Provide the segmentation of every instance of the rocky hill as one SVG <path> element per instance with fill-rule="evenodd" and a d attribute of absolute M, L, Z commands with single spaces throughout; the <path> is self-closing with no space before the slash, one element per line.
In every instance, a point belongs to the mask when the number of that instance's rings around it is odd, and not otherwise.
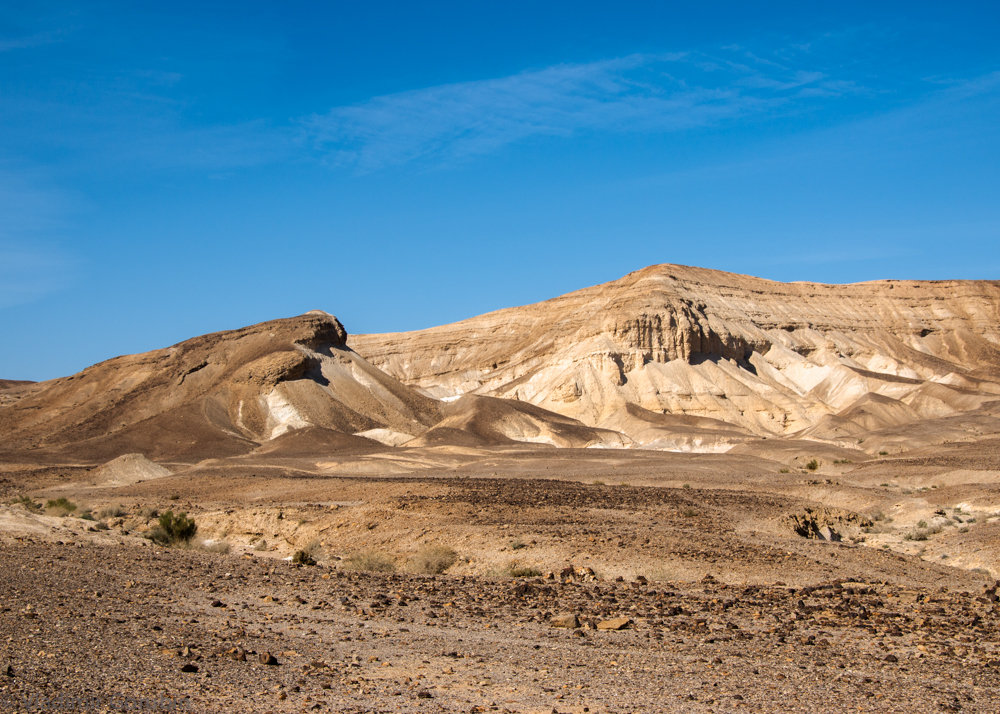
<path fill-rule="evenodd" d="M 995 403 L 1000 399 L 1000 281 L 882 281 L 845 285 L 778 282 L 698 268 L 662 264 L 634 272 L 621 279 L 532 305 L 502 310 L 451 324 L 413 332 L 351 336 L 350 345 L 383 371 L 440 399 L 472 393 L 526 401 L 591 425 L 621 432 L 638 444 L 656 448 L 723 450 L 751 436 L 798 436 L 854 443 L 864 434 L 888 430 L 874 445 L 899 437 L 901 426 L 969 414 L 975 424 L 948 425 L 942 433 L 975 429 L 983 418 L 994 424 Z"/>
<path fill-rule="evenodd" d="M 107 360 L 70 377 L 38 383 L 5 383 L 0 391 L 0 453 L 56 453 L 98 461 L 136 452 L 155 459 L 199 459 L 243 454 L 263 448 L 270 454 L 440 446 L 475 447 L 528 443 L 560 447 L 643 448 L 684 451 L 727 451 L 740 444 L 764 455 L 777 438 L 830 442 L 831 447 L 896 452 L 932 443 L 1000 434 L 1000 283 L 995 281 L 877 282 L 850 285 L 786 284 L 697 268 L 653 266 L 611 282 L 545 301 L 416 332 L 349 337 L 339 320 L 323 311 L 197 337 L 165 349 Z"/>
<path fill-rule="evenodd" d="M 421 433 L 440 418 L 439 402 L 418 393 L 376 369 L 346 346 L 346 333 L 337 318 L 316 311 L 299 317 L 271 321 L 241 329 L 200 336 L 161 350 L 115 358 L 93 366 L 73 376 L 21 387 L 5 406 L 0 407 L 0 426 L 7 450 L 60 450 L 84 458 L 104 458 L 135 451 L 157 458 L 204 458 L 244 453 L 291 430 L 309 426 L 349 433 L 380 427 Z"/>

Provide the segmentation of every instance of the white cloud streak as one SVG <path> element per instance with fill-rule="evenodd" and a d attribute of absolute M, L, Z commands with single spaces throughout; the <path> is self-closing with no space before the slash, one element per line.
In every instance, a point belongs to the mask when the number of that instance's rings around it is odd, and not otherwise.
<path fill-rule="evenodd" d="M 700 53 L 631 56 L 583 64 L 564 64 L 494 79 L 455 83 L 387 95 L 306 118 L 301 122 L 311 143 L 332 163 L 369 171 L 409 162 L 449 163 L 492 152 L 510 144 L 538 136 L 571 136 L 586 132 L 676 131 L 710 125 L 749 115 L 763 115 L 803 101 L 814 101 L 856 91 L 852 84 L 831 78 L 822 72 L 802 70 L 734 48 L 727 48 L 725 55 L 711 57 Z"/>

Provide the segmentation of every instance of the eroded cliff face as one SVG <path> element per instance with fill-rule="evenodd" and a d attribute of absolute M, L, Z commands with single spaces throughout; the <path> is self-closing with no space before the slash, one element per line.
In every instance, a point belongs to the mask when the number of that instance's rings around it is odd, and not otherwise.
<path fill-rule="evenodd" d="M 503 310 L 449 325 L 408 333 L 351 336 L 350 345 L 384 371 L 439 398 L 474 392 L 524 400 L 595 426 L 615 426 L 631 436 L 640 430 L 647 434 L 640 442 L 671 445 L 669 429 L 651 427 L 655 416 L 668 415 L 719 420 L 748 434 L 777 435 L 811 432 L 814 438 L 855 439 L 851 411 L 872 394 L 891 400 L 893 419 L 939 417 L 972 411 L 1000 397 L 1000 283 L 993 281 L 883 281 L 848 285 L 786 284 L 711 270 L 665 265 L 640 270 L 614 282 L 582 290 L 541 303 Z M 626 404 L 641 407 L 636 413 L 625 411 Z"/>

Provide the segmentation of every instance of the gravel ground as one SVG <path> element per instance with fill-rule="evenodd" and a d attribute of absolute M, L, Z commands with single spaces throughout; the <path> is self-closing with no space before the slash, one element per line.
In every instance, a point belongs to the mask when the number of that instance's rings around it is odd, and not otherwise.
<path fill-rule="evenodd" d="M 586 571 L 518 579 L 354 573 L 256 557 L 78 541 L 48 542 L 25 537 L 0 545 L 0 710 L 7 712 L 189 711 L 194 712 L 387 712 L 876 711 L 881 712 L 996 711 L 1000 695 L 1000 612 L 995 589 L 909 588 L 883 583 L 825 582 L 806 587 L 725 585 L 710 579 L 699 583 L 594 582 Z"/>

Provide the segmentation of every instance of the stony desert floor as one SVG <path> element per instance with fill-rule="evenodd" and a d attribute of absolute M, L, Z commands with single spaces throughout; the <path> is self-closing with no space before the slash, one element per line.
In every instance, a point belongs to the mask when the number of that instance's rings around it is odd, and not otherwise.
<path fill-rule="evenodd" d="M 335 711 L 362 712 L 449 711 L 569 712 L 638 711 L 996 711 L 1000 695 L 1000 610 L 997 606 L 998 447 L 988 440 L 935 447 L 931 453 L 807 467 L 808 445 L 773 445 L 761 455 L 553 449 L 413 449 L 330 458 L 256 455 L 153 468 L 142 459 L 104 464 L 7 463 L 0 477 L 0 708 L 4 711 Z M 160 547 L 143 536 L 165 510 L 189 513 L 199 528 L 185 547 Z M 451 549 L 455 560 L 440 574 L 427 555 Z M 315 557 L 317 565 L 297 565 L 289 559 L 300 549 Z M 77 506 L 71 513 L 43 507 L 60 497 Z M 823 527 L 835 529 L 840 542 L 815 537 Z"/>

